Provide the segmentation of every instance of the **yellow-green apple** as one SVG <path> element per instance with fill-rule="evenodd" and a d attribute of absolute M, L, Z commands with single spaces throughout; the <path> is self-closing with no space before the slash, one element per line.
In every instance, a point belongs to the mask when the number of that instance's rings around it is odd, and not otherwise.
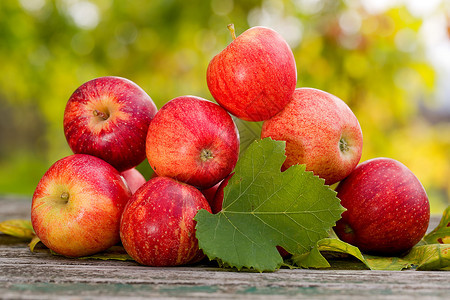
<path fill-rule="evenodd" d="M 142 186 L 146 181 L 145 177 L 135 168 L 132 168 L 122 172 L 121 173 L 129 187 L 133 195 L 136 192 L 138 188 Z"/>
<path fill-rule="evenodd" d="M 82 154 L 73 154 L 57 161 L 48 169 L 39 182 L 33 194 L 31 212 L 31 222 L 38 238 L 50 249 L 62 255 L 73 257 L 77 257 L 89 255 L 105 250 L 119 242 L 120 217 L 127 202 L 131 195 L 129 188 L 118 171 L 105 161 L 93 156 Z"/>
<path fill-rule="evenodd" d="M 74 153 L 89 154 L 100 158 L 111 164 L 120 172 L 136 166 L 145 159 L 145 141 L 149 123 L 157 111 L 155 104 L 145 91 L 132 81 L 121 77 L 107 76 L 91 80 L 78 87 L 68 100 L 64 114 L 64 131 L 68 144 Z"/>
<path fill-rule="evenodd" d="M 429 223 L 430 209 L 428 198 L 425 190 L 416 176 L 404 165 L 396 160 L 388 158 L 374 158 L 358 165 L 349 176 L 340 182 L 336 188 L 337 196 L 341 201 L 342 206 L 347 209 L 337 223 L 334 229 L 339 238 L 346 242 L 356 246 L 363 252 L 381 255 L 399 255 L 407 251 L 420 241 L 426 232 Z"/>
<path fill-rule="evenodd" d="M 212 187 L 228 175 L 234 168 L 239 155 L 239 136 L 237 128 L 230 115 L 220 106 L 203 98 L 192 96 L 182 96 L 173 99 L 166 103 L 157 113 L 149 126 L 146 147 L 147 158 L 150 165 L 158 176 L 167 176 L 203 189 Z"/>
<path fill-rule="evenodd" d="M 295 88 L 297 80 L 297 73 L 295 60 L 292 51 L 289 46 L 280 34 L 269 28 L 256 26 L 247 30 L 236 38 L 223 50 L 210 61 L 207 70 L 207 85 L 212 95 L 217 102 L 231 113 L 239 118 L 249 121 L 261 121 L 269 119 L 281 110 L 289 101 Z"/>
<path fill-rule="evenodd" d="M 356 166 L 360 160 L 362 151 L 363 139 L 361 127 L 355 115 L 345 102 L 330 93 L 312 88 L 296 88 L 291 100 L 282 111 L 272 118 L 262 123 L 261 138 L 271 137 L 272 139 L 286 141 L 286 159 L 281 168 L 284 170 L 295 164 L 305 164 L 307 170 L 324 179 L 326 184 L 331 185 L 345 178 Z"/>
<path fill-rule="evenodd" d="M 200 191 L 194 187 L 167 177 L 156 177 L 151 179 L 140 188 L 130 199 L 124 210 L 121 220 L 120 233 L 122 243 L 128 254 L 140 264 L 151 266 L 173 266 L 193 263 L 204 257 L 203 253 L 198 246 L 198 241 L 195 234 L 195 222 L 194 218 L 199 209 L 204 209 L 211 212 L 208 202 Z"/>

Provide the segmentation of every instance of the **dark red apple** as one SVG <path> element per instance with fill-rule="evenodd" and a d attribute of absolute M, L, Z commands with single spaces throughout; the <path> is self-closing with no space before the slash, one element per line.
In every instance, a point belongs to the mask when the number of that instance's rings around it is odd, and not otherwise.
<path fill-rule="evenodd" d="M 224 196 L 224 189 L 228 184 L 229 180 L 230 180 L 234 173 L 232 173 L 222 180 L 216 190 L 216 192 L 210 203 L 212 213 L 215 214 L 221 211 L 222 209 L 223 202 Z"/>
<path fill-rule="evenodd" d="M 282 111 L 272 118 L 264 122 L 261 131 L 261 138 L 271 137 L 272 139 L 286 141 L 286 159 L 283 165 L 284 170 L 295 164 L 305 164 L 307 170 L 324 179 L 326 184 L 331 185 L 346 177 L 356 166 L 360 160 L 362 151 L 363 141 L 362 131 L 357 118 L 345 102 L 332 94 L 314 88 L 296 88 L 291 100 Z"/>
<path fill-rule="evenodd" d="M 223 180 L 213 186 L 209 188 L 205 189 L 200 189 L 200 190 L 205 197 L 208 202 L 211 205 L 213 203 L 215 196 L 216 193 L 220 185 Z"/>
<path fill-rule="evenodd" d="M 137 190 L 137 189 L 143 185 L 146 181 L 145 177 L 135 168 L 132 168 L 122 172 L 121 173 L 128 185 L 133 195 Z"/>
<path fill-rule="evenodd" d="M 359 164 L 350 175 L 339 183 L 336 189 L 338 197 L 341 201 L 342 206 L 347 209 L 337 223 L 334 229 L 340 239 L 357 247 L 362 251 L 366 253 L 381 255 L 399 255 L 409 250 L 420 241 L 426 232 L 430 217 L 430 207 L 426 192 L 419 180 L 405 165 L 393 159 L 387 158 L 375 158 Z"/>
<path fill-rule="evenodd" d="M 239 155 L 239 136 L 237 128 L 230 115 L 220 106 L 210 101 L 194 96 L 182 96 L 171 100 L 163 106 L 155 116 L 150 125 L 148 131 L 146 147 L 148 162 L 158 176 L 167 176 L 203 189 L 212 187 L 228 175 L 234 168 Z"/>
<path fill-rule="evenodd" d="M 114 166 L 117 170 L 122 171 L 135 167 L 145 159 L 145 143 L 148 126 L 157 110 L 153 101 L 140 87 L 128 79 L 117 77 L 108 76 L 94 79 L 83 84 L 72 94 L 67 103 L 64 114 L 64 131 L 68 144 L 74 153 L 89 154 L 101 158 Z"/>
<path fill-rule="evenodd" d="M 204 256 L 198 246 L 198 242 L 195 233 L 195 222 L 194 218 L 199 209 L 205 209 L 210 212 L 209 205 L 201 192 L 194 187 L 167 177 L 155 177 L 146 183 L 132 196 L 124 210 L 121 220 L 120 234 L 123 245 L 128 254 L 140 264 L 151 266 L 175 266 L 196 262 Z"/>
<path fill-rule="evenodd" d="M 239 118 L 249 121 L 261 121 L 269 119 L 281 110 L 290 100 L 295 88 L 297 80 L 297 74 L 295 60 L 291 49 L 282 36 L 270 28 L 262 27 L 254 27 L 247 30 L 236 38 L 221 52 L 214 57 L 210 62 L 207 69 L 207 85 L 213 97 L 220 105 Z"/>
<path fill-rule="evenodd" d="M 94 156 L 79 154 L 75 154 L 59 160 L 50 167 L 39 182 L 33 196 L 31 211 L 31 221 L 37 236 L 48 248 L 62 255 L 73 257 L 87 256 L 105 250 L 119 242 L 119 230 L 121 214 L 131 194 L 129 189 L 119 172 L 106 162 Z"/>

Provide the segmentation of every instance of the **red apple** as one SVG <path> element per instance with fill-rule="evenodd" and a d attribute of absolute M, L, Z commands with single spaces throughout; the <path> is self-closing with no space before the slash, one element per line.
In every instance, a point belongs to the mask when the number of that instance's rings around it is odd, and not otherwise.
<path fill-rule="evenodd" d="M 281 110 L 290 100 L 297 81 L 297 74 L 295 60 L 291 49 L 282 36 L 270 28 L 262 27 L 254 27 L 247 30 L 239 36 L 221 52 L 210 61 L 207 70 L 207 85 L 213 97 L 220 105 L 239 118 L 249 121 L 260 121 L 269 119 Z"/>
<path fill-rule="evenodd" d="M 272 139 L 286 141 L 286 159 L 283 165 L 284 170 L 295 164 L 305 164 L 307 170 L 324 179 L 326 184 L 330 185 L 343 179 L 355 168 L 361 157 L 363 141 L 362 130 L 356 117 L 349 107 L 342 100 L 331 94 L 320 90 L 309 88 L 297 88 L 294 93 L 292 99 L 280 113 L 263 123 L 261 134 L 261 138 L 271 137 Z"/>
<path fill-rule="evenodd" d="M 213 199 L 209 202 L 210 204 L 212 213 L 215 214 L 221 211 L 222 209 L 223 202 L 224 196 L 224 189 L 228 184 L 229 181 L 234 174 L 234 172 L 230 174 L 227 177 L 222 180 L 217 188 L 217 189 Z"/>
<path fill-rule="evenodd" d="M 393 159 L 385 158 L 375 158 L 362 163 L 346 178 L 339 183 L 336 189 L 337 197 L 341 200 L 341 204 L 347 209 L 337 223 L 334 229 L 339 238 L 346 242 L 356 246 L 363 252 L 381 255 L 395 255 L 404 253 L 420 241 L 426 232 L 429 223 L 430 213 L 430 207 L 426 192 L 418 179 L 405 165 Z"/>
<path fill-rule="evenodd" d="M 123 245 L 128 254 L 140 264 L 152 266 L 171 266 L 182 265 L 195 262 L 204 256 L 198 245 L 198 241 L 195 235 L 195 222 L 194 218 L 198 210 L 205 209 L 210 212 L 209 205 L 201 192 L 194 187 L 167 177 L 155 177 L 142 186 L 131 198 L 123 213 L 120 228 L 120 234 Z"/>
<path fill-rule="evenodd" d="M 205 189 L 200 189 L 200 190 L 210 205 L 212 205 L 213 201 L 214 201 L 215 195 L 220 185 L 223 180 L 213 186 L 209 188 Z"/>
<path fill-rule="evenodd" d="M 229 114 L 220 106 L 210 101 L 194 96 L 182 96 L 171 100 L 160 109 L 150 124 L 147 137 L 146 150 L 149 163 L 158 176 L 167 176 L 203 189 L 211 187 L 223 179 L 233 170 L 239 155 L 239 136 L 236 125 Z"/>
<path fill-rule="evenodd" d="M 133 195 L 137 190 L 137 189 L 143 185 L 146 181 L 145 177 L 135 168 L 132 168 L 125 171 L 121 172 L 121 174 L 124 178 L 130 189 Z"/>
<path fill-rule="evenodd" d="M 129 80 L 124 78 L 108 76 L 94 79 L 83 84 L 71 95 L 66 106 L 64 114 L 64 131 L 68 144 L 74 153 L 89 154 L 101 158 L 114 166 L 117 170 L 122 171 L 135 167 L 145 159 L 145 141 L 149 123 L 155 114 L 157 109 L 151 98 L 137 85 Z"/>
<path fill-rule="evenodd" d="M 39 182 L 32 198 L 31 221 L 37 236 L 47 247 L 59 254 L 71 257 L 77 257 L 89 255 L 105 250 L 119 242 L 119 235 L 120 217 L 131 193 L 128 187 L 118 171 L 106 162 L 93 156 L 80 154 L 75 154 L 56 161 L 48 170 Z"/>

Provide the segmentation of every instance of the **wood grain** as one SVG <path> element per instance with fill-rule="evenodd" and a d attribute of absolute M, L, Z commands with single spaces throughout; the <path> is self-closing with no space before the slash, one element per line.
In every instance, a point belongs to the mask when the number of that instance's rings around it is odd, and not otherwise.
<path fill-rule="evenodd" d="M 187 298 L 228 299 L 323 299 L 415 299 L 448 299 L 450 292 L 450 272 L 424 272 L 409 270 L 400 272 L 359 270 L 326 270 L 282 269 L 272 273 L 236 272 L 219 268 L 207 263 L 193 266 L 166 268 L 157 268 L 141 266 L 132 261 L 111 261 L 70 259 L 53 255 L 43 250 L 31 253 L 27 247 L 26 242 L 0 234 L 0 299 L 7 299 L 137 299 L 153 297 L 163 299 Z M 26 198 L 0 197 L 0 221 L 8 219 L 29 217 L 30 200 Z M 438 222 L 439 218 L 433 221 Z"/>

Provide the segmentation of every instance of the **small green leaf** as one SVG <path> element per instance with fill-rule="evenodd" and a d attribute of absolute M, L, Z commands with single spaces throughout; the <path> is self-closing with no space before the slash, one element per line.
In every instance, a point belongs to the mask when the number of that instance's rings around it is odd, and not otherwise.
<path fill-rule="evenodd" d="M 450 244 L 450 206 L 448 206 L 445 211 L 444 210 L 443 216 L 438 226 L 424 237 L 424 240 L 426 244 Z"/>
<path fill-rule="evenodd" d="M 293 255 L 290 260 L 293 264 L 302 268 L 327 268 L 331 267 L 330 263 L 327 260 L 320 252 L 318 247 L 314 247 L 311 251 L 306 253 Z"/>
<path fill-rule="evenodd" d="M 36 246 L 36 245 L 40 242 L 42 241 L 36 236 L 34 236 L 31 241 L 28 245 L 30 249 L 31 253 L 32 251 L 33 253 Z"/>
<path fill-rule="evenodd" d="M 409 261 L 416 265 L 417 265 L 417 270 L 450 270 L 450 244 L 431 244 L 418 246 L 413 247 L 411 251 L 403 258 Z"/>
<path fill-rule="evenodd" d="M 410 268 L 414 262 L 404 258 L 398 257 L 392 257 L 376 256 L 364 254 L 365 261 L 367 266 L 372 270 L 381 270 L 398 271 Z"/>
<path fill-rule="evenodd" d="M 407 255 L 400 257 L 389 257 L 369 255 L 361 253 L 358 248 L 335 238 L 326 238 L 319 241 L 316 246 L 311 252 L 292 256 L 291 260 L 294 265 L 305 268 L 326 268 L 330 267 L 330 261 L 324 262 L 323 252 L 341 253 L 355 257 L 372 270 L 383 270 L 398 271 L 413 267 L 419 270 L 450 270 L 450 244 L 438 244 L 418 245 L 412 248 Z M 348 269 L 353 269 L 352 261 L 348 261 Z M 340 268 L 346 267 L 341 265 Z"/>
<path fill-rule="evenodd" d="M 12 220 L 8 220 L 1 222 L 0 223 L 0 232 L 2 232 L 5 234 L 20 238 L 26 239 L 30 239 L 31 240 L 35 235 L 32 225 L 30 220 L 14 219 L 10 219 Z"/>
<path fill-rule="evenodd" d="M 281 167 L 285 159 L 285 143 L 268 138 L 253 142 L 239 160 L 234 171 L 234 175 L 224 190 L 223 211 L 213 215 L 203 209 L 196 214 L 196 233 L 200 247 L 210 259 L 219 260 L 225 264 L 238 269 L 247 268 L 262 271 L 273 271 L 280 267 L 283 261 L 276 248 L 277 244 L 293 254 L 309 253 L 319 240 L 327 236 L 330 229 L 340 217 L 344 210 L 334 191 L 324 184 L 324 180 L 306 171 L 304 165 L 295 165 L 281 173 Z"/>
<path fill-rule="evenodd" d="M 316 247 L 309 253 L 301 255 L 293 255 L 291 260 L 295 265 L 306 268 L 325 268 L 330 267 L 330 263 L 325 264 L 323 261 L 325 258 L 322 253 L 326 252 L 329 253 L 340 253 L 346 256 L 351 256 L 357 259 L 361 262 L 368 268 L 372 270 L 401 270 L 407 268 L 411 265 L 411 262 L 397 257 L 385 257 L 362 254 L 359 248 L 342 241 L 336 238 L 324 238 L 318 242 Z M 348 269 L 354 269 L 354 263 L 349 260 L 348 263 Z M 339 267 L 345 269 L 345 264 Z M 323 262 L 321 264 L 317 263 L 321 261 Z"/>
<path fill-rule="evenodd" d="M 338 239 L 332 238 L 327 238 L 320 240 L 318 243 L 318 249 L 321 251 L 328 251 L 348 254 L 353 256 L 358 259 L 364 263 L 365 263 L 365 260 L 362 254 L 358 248 L 354 246 L 344 242 Z"/>

